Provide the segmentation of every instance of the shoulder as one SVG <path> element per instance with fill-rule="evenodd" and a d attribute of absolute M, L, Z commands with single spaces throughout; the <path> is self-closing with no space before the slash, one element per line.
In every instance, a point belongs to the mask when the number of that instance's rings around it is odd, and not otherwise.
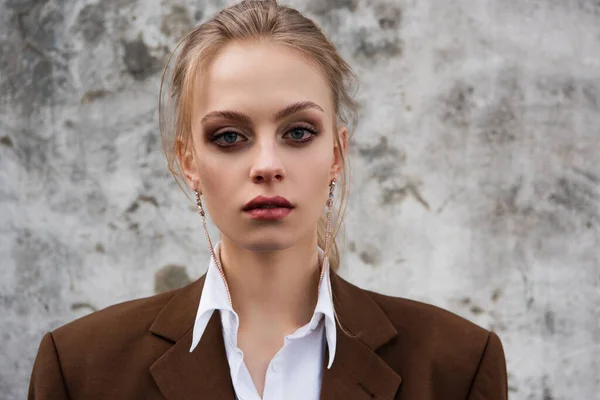
<path fill-rule="evenodd" d="M 433 305 L 405 298 L 386 295 L 359 287 L 337 275 L 332 280 L 332 288 L 337 301 L 336 306 L 346 320 L 346 324 L 351 323 L 351 329 L 362 331 L 366 334 L 367 340 L 376 346 L 382 335 L 393 339 L 391 345 L 399 347 L 406 346 L 412 349 L 425 348 L 429 351 L 436 348 L 442 352 L 449 351 L 466 354 L 480 353 L 485 347 L 490 335 L 489 331 L 454 313 Z M 367 339 L 371 333 L 377 338 Z"/>
<path fill-rule="evenodd" d="M 151 333 L 150 329 L 157 317 L 180 289 L 149 297 L 123 302 L 92 313 L 68 323 L 51 332 L 56 354 L 59 360 L 66 380 L 73 382 L 84 382 L 90 373 L 96 374 L 99 380 L 114 381 L 113 372 L 123 365 L 129 365 L 130 371 L 147 369 L 148 365 L 169 346 L 168 342 L 160 339 Z M 130 365 L 134 359 L 138 368 Z"/>
<path fill-rule="evenodd" d="M 56 342 L 72 342 L 83 341 L 90 344 L 100 340 L 113 342 L 117 337 L 124 339 L 129 336 L 135 337 L 148 330 L 159 313 L 180 289 L 179 289 L 147 297 L 123 302 L 92 313 L 68 323 L 56 329 L 52 333 Z"/>
<path fill-rule="evenodd" d="M 452 312 L 433 305 L 405 298 L 386 295 L 359 287 L 337 276 L 331 283 L 342 311 L 354 321 L 355 328 L 375 330 L 375 336 L 381 336 L 382 331 L 394 339 L 388 344 L 387 348 L 405 349 L 411 352 L 416 349 L 424 353 L 434 352 L 442 357 L 443 355 L 478 358 L 485 348 L 490 337 L 491 332 Z M 375 324 L 375 328 L 369 327 Z"/>
<path fill-rule="evenodd" d="M 452 312 L 437 306 L 401 297 L 395 297 L 381 294 L 368 290 L 364 290 L 377 304 L 400 333 L 408 334 L 412 332 L 417 335 L 453 337 L 459 335 L 464 339 L 468 337 L 478 338 L 486 341 L 489 331 L 462 317 Z"/>
<path fill-rule="evenodd" d="M 447 356 L 451 359 L 464 358 L 469 358 L 477 361 L 486 347 L 491 332 L 452 312 L 433 305 L 400 297 L 388 296 L 370 291 L 366 291 L 383 312 L 398 332 L 398 336 L 403 344 L 413 349 L 420 349 L 428 353 L 434 351 L 437 357 Z"/>
<path fill-rule="evenodd" d="M 184 287 L 149 297 L 133 300 L 114 305 L 75 320 L 64 325 L 45 335 L 41 342 L 34 366 L 36 373 L 32 385 L 44 391 L 48 383 L 64 382 L 63 386 L 68 387 L 71 398 L 140 398 L 133 395 L 143 388 L 147 388 L 149 396 L 155 388 L 148 370 L 177 340 L 191 329 L 197 309 L 203 282 L 201 278 Z M 53 369 L 53 376 L 48 373 L 48 369 Z"/>
<path fill-rule="evenodd" d="M 396 330 L 398 334 L 378 351 L 380 356 L 386 360 L 390 366 L 401 373 L 411 383 L 406 383 L 405 388 L 406 392 L 419 391 L 419 385 L 430 385 L 433 381 L 435 388 L 443 388 L 448 398 L 464 398 L 466 392 L 479 399 L 507 399 L 507 378 L 506 363 L 502 343 L 497 335 L 454 313 L 436 306 L 404 298 L 388 296 L 365 290 L 367 294 L 379 307 Z"/>
<path fill-rule="evenodd" d="M 502 344 L 497 335 L 454 313 L 439 307 L 421 302 L 404 298 L 389 296 L 365 290 L 390 321 L 399 334 L 390 342 L 384 351 L 388 357 L 394 359 L 398 358 L 418 360 L 413 362 L 428 364 L 433 370 L 446 371 L 453 371 L 458 375 L 466 377 L 473 377 L 485 354 L 498 353 L 498 365 L 504 363 Z"/>

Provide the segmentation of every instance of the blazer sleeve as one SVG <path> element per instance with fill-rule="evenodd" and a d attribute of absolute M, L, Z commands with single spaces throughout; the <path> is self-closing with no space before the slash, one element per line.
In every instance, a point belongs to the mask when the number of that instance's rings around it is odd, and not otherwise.
<path fill-rule="evenodd" d="M 52 333 L 47 333 L 42 340 L 34 363 L 29 386 L 28 400 L 68 400 L 69 398 L 64 379 L 56 347 Z"/>
<path fill-rule="evenodd" d="M 467 400 L 508 400 L 508 388 L 506 362 L 502 344 L 498 336 L 494 333 L 490 332 L 486 346 L 481 357 L 480 362 L 472 382 Z"/>

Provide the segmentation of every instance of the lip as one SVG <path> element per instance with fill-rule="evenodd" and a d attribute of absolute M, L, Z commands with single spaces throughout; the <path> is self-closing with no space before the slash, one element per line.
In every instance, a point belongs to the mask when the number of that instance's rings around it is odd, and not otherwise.
<path fill-rule="evenodd" d="M 292 212 L 291 208 L 278 207 L 276 208 L 269 208 L 265 209 L 257 208 L 252 209 L 246 212 L 252 219 L 257 220 L 278 220 L 284 218 Z"/>
<path fill-rule="evenodd" d="M 243 208 L 243 211 L 252 211 L 262 206 L 275 206 L 278 208 L 293 209 L 294 207 L 288 200 L 280 196 L 271 197 L 257 196 L 246 204 Z"/>
<path fill-rule="evenodd" d="M 288 200 L 280 196 L 270 197 L 258 196 L 243 206 L 243 210 L 253 219 L 258 220 L 276 220 L 284 218 L 291 213 L 294 207 Z M 261 206 L 268 206 L 266 205 L 275 206 L 271 208 L 258 208 Z"/>

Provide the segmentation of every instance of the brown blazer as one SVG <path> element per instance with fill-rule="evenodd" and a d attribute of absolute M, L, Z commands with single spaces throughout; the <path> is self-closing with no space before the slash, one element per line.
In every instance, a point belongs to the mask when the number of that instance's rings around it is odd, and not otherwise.
<path fill-rule="evenodd" d="M 151 297 L 119 304 L 76 320 L 43 336 L 33 369 L 29 391 L 29 400 L 159 399 L 178 400 L 233 400 L 234 396 L 218 313 L 214 313 L 197 348 L 190 354 L 192 329 L 204 281 L 204 276 L 186 287 Z M 358 400 L 434 400 L 507 400 L 507 374 L 502 344 L 497 336 L 456 315 L 433 306 L 405 299 L 386 296 L 358 288 L 332 272 L 332 286 L 335 308 L 341 322 L 352 336 L 346 334 L 338 328 L 337 350 L 332 368 L 324 371 L 321 399 Z"/>

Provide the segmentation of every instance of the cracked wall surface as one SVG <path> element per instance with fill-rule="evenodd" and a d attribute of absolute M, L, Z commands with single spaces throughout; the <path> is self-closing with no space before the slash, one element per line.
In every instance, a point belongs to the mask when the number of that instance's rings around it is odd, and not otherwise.
<path fill-rule="evenodd" d="M 511 399 L 600 399 L 600 103 L 600 3 L 592 0 L 459 0 L 448 2 L 429 0 L 291 0 L 287 2 L 319 22 L 360 76 L 360 121 L 351 143 L 352 191 L 346 220 L 341 274 L 360 286 L 387 294 L 412 298 L 445 307 L 499 334 L 506 348 Z M 157 96 L 161 69 L 169 52 L 184 33 L 230 2 L 179 0 L 0 0 L 0 333 L 0 399 L 24 399 L 32 365 L 42 334 L 71 320 L 108 305 L 180 286 L 200 276 L 208 266 L 208 252 L 194 205 L 183 196 L 167 170 L 160 143 L 157 119 Z"/>

